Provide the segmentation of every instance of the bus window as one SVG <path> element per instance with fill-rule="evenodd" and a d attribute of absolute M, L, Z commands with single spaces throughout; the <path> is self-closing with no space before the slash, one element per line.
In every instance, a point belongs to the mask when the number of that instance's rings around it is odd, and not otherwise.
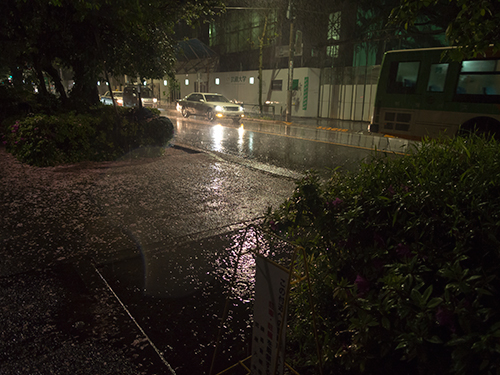
<path fill-rule="evenodd" d="M 471 60 L 467 61 L 463 61 L 461 71 L 462 73 L 467 72 L 486 72 L 499 71 L 499 60 Z"/>
<path fill-rule="evenodd" d="M 470 60 L 468 61 L 463 61 L 458 81 L 456 92 L 458 100 L 464 101 L 479 102 L 484 100 L 488 101 L 500 99 L 500 60 Z"/>
<path fill-rule="evenodd" d="M 416 86 L 420 62 L 416 61 L 417 62 L 395 62 L 391 63 L 390 78 L 388 82 L 387 91 L 390 93 L 405 93 L 410 94 L 415 93 Z"/>
<path fill-rule="evenodd" d="M 431 68 L 428 82 L 427 87 L 427 92 L 443 92 L 447 73 L 449 64 L 447 63 L 441 63 L 437 64 L 431 64 Z"/>

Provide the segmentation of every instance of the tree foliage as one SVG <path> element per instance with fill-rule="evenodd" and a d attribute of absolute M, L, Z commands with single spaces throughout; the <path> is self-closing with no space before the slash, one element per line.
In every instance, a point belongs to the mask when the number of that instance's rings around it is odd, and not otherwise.
<path fill-rule="evenodd" d="M 391 22 L 405 29 L 413 27 L 422 20 L 429 20 L 429 15 L 434 15 L 439 19 L 446 21 L 446 36 L 450 45 L 459 47 L 452 53 L 456 59 L 472 57 L 483 54 L 492 47 L 493 51 L 498 51 L 500 47 L 500 2 L 496 0 L 428 0 L 423 1 L 417 0 L 402 0 L 400 5 L 394 8 L 391 15 Z"/>
<path fill-rule="evenodd" d="M 7 67 L 11 72 L 14 84 L 23 82 L 23 71 L 34 70 L 41 93 L 45 92 L 44 73 L 50 75 L 62 99 L 66 96 L 59 82 L 58 66 L 71 69 L 74 75 L 75 85 L 71 95 L 82 101 L 93 104 L 97 99 L 96 82 L 103 71 L 116 75 L 127 75 L 146 78 L 160 78 L 172 73 L 174 62 L 174 52 L 173 28 L 180 21 L 192 24 L 203 18 L 211 17 L 222 5 L 220 0 L 189 1 L 175 0 L 151 0 L 147 2 L 128 0 L 86 0 L 82 1 L 62 0 L 4 0 L 0 6 L 0 19 L 3 26 L 0 30 L 0 48 L 10 53 L 0 56 L 0 67 Z"/>

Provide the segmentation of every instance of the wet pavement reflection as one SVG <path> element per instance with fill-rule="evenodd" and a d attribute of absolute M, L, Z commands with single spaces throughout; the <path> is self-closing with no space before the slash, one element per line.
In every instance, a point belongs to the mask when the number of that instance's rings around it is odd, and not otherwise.
<path fill-rule="evenodd" d="M 343 167 L 349 169 L 355 169 L 359 167 L 360 161 L 372 155 L 372 150 L 350 147 L 342 145 L 274 134 L 269 134 L 264 131 L 248 130 L 244 123 L 236 126 L 230 123 L 212 123 L 177 118 L 173 122 L 176 128 L 175 143 L 196 147 L 205 150 L 241 157 L 300 172 L 310 169 L 314 169 L 327 174 L 336 167 Z"/>
<path fill-rule="evenodd" d="M 290 246 L 279 241 L 270 245 L 261 232 L 251 228 L 246 228 L 198 240 L 139 250 L 136 256 L 99 265 L 98 269 L 138 323 L 158 348 L 177 374 L 208 374 L 227 297 L 229 302 L 229 313 L 223 327 L 214 369 L 218 372 L 249 355 L 250 349 L 255 273 L 255 262 L 253 253 L 256 249 L 287 266 L 292 250 Z"/>

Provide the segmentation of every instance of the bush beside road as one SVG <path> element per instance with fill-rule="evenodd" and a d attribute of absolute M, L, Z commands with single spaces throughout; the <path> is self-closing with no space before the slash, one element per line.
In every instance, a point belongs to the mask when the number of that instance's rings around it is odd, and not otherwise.
<path fill-rule="evenodd" d="M 378 157 L 364 164 L 359 173 L 334 173 L 330 181 L 323 184 L 313 172 L 299 182 L 293 195 L 277 210 L 269 212 L 266 221 L 269 229 L 306 248 L 313 281 L 312 292 L 319 318 L 319 340 L 322 345 L 324 373 L 368 374 L 494 374 L 500 366 L 500 279 L 500 143 L 480 138 L 458 138 L 451 140 L 425 141 L 407 156 L 400 158 Z M 293 290 L 290 312 L 291 337 L 288 343 L 293 349 L 294 366 L 301 374 L 319 372 L 306 286 Z"/>

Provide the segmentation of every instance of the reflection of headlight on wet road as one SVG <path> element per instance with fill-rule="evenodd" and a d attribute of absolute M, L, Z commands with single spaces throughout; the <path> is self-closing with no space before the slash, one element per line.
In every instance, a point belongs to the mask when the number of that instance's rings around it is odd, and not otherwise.
<path fill-rule="evenodd" d="M 213 126 L 212 130 L 212 134 L 214 145 L 214 150 L 217 151 L 221 151 L 222 147 L 223 133 L 223 129 L 222 125 L 218 124 Z"/>

